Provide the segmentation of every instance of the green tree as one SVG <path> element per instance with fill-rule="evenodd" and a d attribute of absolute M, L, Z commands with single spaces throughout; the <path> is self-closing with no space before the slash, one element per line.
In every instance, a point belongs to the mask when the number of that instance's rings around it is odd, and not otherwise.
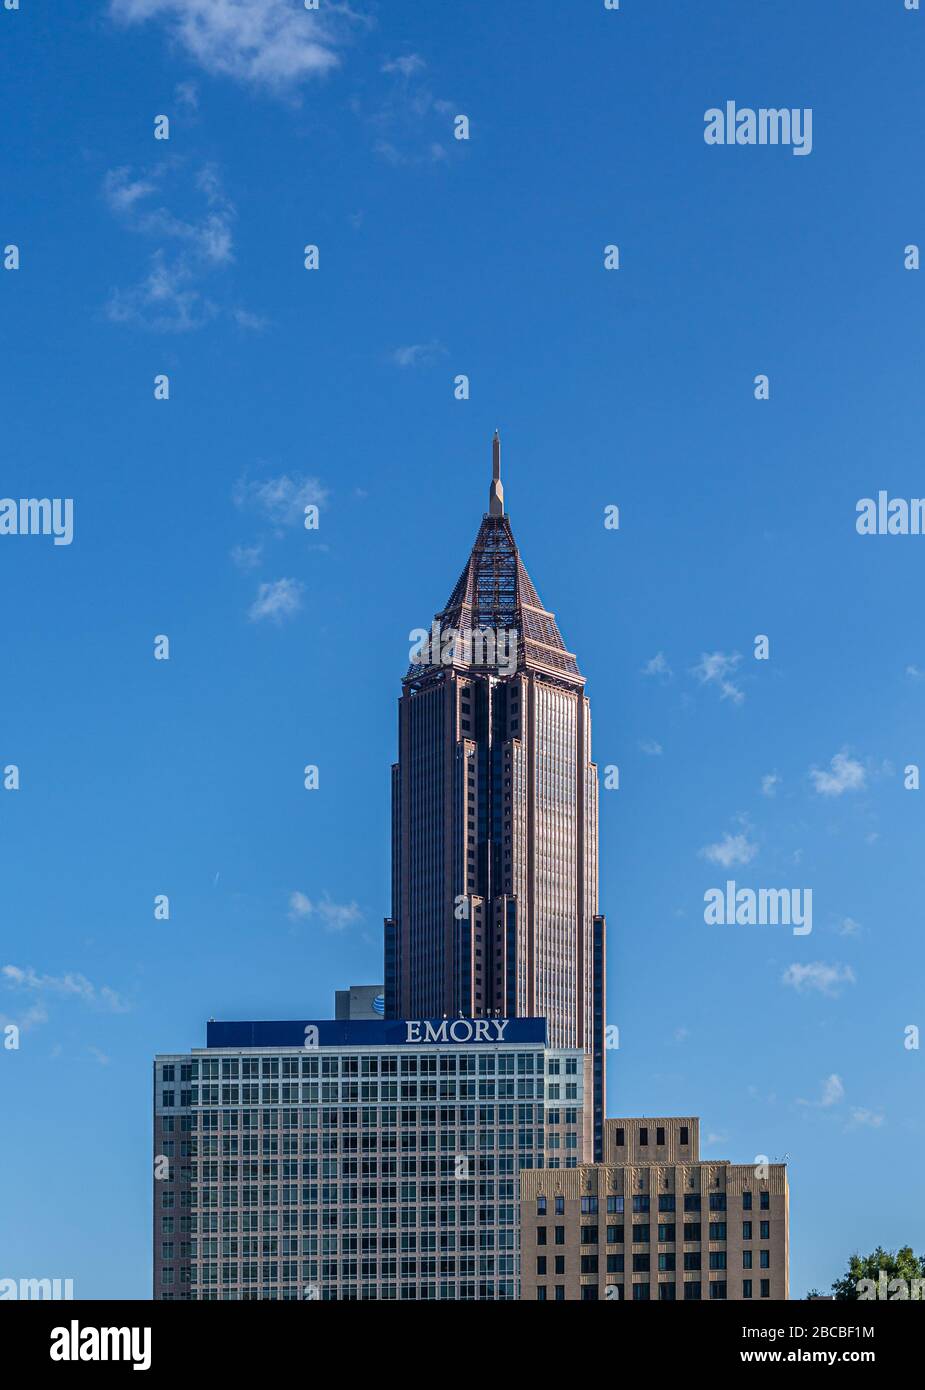
<path fill-rule="evenodd" d="M 859 1296 L 857 1288 L 858 1282 L 863 1279 L 870 1279 L 877 1283 L 882 1270 L 888 1282 L 893 1279 L 903 1279 L 911 1284 L 912 1280 L 925 1278 L 925 1256 L 916 1256 L 910 1246 L 902 1247 L 897 1252 L 887 1251 L 878 1246 L 871 1254 L 864 1256 L 855 1253 L 850 1257 L 847 1272 L 832 1284 L 833 1295 L 838 1300 L 857 1300 Z"/>

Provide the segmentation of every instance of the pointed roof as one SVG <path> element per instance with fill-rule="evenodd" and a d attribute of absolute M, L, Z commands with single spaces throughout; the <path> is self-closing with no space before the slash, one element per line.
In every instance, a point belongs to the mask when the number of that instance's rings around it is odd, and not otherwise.
<path fill-rule="evenodd" d="M 443 610 L 434 616 L 443 637 L 451 629 L 460 634 L 491 631 L 506 634 L 507 653 L 516 634 L 517 670 L 533 670 L 581 687 L 584 683 L 575 656 L 566 649 L 553 613 L 545 609 L 522 561 L 508 518 L 503 511 L 503 490 L 500 480 L 500 440 L 496 431 L 493 443 L 493 476 L 489 496 L 490 509 L 483 519 L 469 558 Z M 441 664 L 471 670 L 497 668 L 497 658 L 486 660 L 486 652 L 473 647 L 472 638 L 457 638 L 451 660 L 441 658 Z M 431 643 L 427 661 L 410 667 L 406 680 L 418 680 L 436 665 L 435 641 Z"/>

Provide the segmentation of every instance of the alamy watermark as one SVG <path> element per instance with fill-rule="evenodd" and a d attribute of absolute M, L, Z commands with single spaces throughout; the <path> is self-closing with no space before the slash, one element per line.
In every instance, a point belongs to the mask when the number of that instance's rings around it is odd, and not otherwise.
<path fill-rule="evenodd" d="M 735 100 L 727 100 L 724 108 L 710 108 L 704 114 L 704 142 L 710 145 L 790 145 L 794 155 L 810 155 L 813 147 L 813 108 L 737 108 Z"/>
<path fill-rule="evenodd" d="M 812 889 L 763 889 L 737 888 L 735 880 L 726 881 L 725 889 L 711 888 L 704 893 L 704 922 L 709 925 L 777 925 L 792 926 L 794 936 L 808 935 L 812 930 Z"/>
<path fill-rule="evenodd" d="M 409 658 L 412 665 L 431 666 L 462 664 L 497 669 L 503 676 L 513 675 L 517 669 L 517 629 L 490 628 L 466 629 L 442 628 L 435 619 L 430 629 L 414 629 L 408 634 L 411 645 Z"/>
<path fill-rule="evenodd" d="M 55 545 L 70 545 L 73 539 L 74 523 L 74 501 L 70 498 L 0 498 L 0 536 L 17 535 L 53 535 Z"/>
<path fill-rule="evenodd" d="M 876 501 L 872 498 L 860 498 L 856 504 L 856 531 L 861 535 L 925 535 L 925 499 L 890 498 L 887 491 L 882 489 L 878 492 Z"/>
<path fill-rule="evenodd" d="M 0 1278 L 0 1300 L 74 1300 L 74 1280 L 70 1278 L 8 1278 Z"/>

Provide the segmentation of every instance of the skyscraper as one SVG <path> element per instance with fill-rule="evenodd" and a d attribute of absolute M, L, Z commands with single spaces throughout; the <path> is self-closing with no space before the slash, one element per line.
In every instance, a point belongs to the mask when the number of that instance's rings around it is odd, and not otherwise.
<path fill-rule="evenodd" d="M 598 911 L 598 783 L 591 752 L 590 708 L 576 659 L 566 648 L 553 615 L 543 605 L 523 563 L 504 507 L 499 438 L 495 434 L 489 507 L 457 584 L 428 632 L 422 631 L 399 700 L 399 757 L 392 774 L 392 913 L 385 923 L 386 1014 L 392 1018 L 499 1015 L 547 1018 L 549 1046 L 582 1048 L 594 1113 L 593 1156 L 601 1156 L 604 1083 L 604 1005 L 605 921 Z"/>

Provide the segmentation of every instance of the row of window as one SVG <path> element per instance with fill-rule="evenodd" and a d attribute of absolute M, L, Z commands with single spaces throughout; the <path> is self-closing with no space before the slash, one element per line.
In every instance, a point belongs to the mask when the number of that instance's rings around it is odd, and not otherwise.
<path fill-rule="evenodd" d="M 169 1290 L 159 1295 L 163 1301 L 298 1301 L 315 1298 L 325 1301 L 383 1300 L 390 1301 L 455 1301 L 509 1301 L 515 1298 L 514 1280 L 487 1280 L 437 1283 L 431 1282 L 396 1284 L 342 1284 L 339 1288 L 333 1283 L 308 1288 L 301 1282 L 282 1287 L 265 1285 L 260 1289 L 236 1286 L 230 1278 L 221 1289 L 205 1287 L 177 1292 Z M 218 1284 L 218 1278 L 209 1281 L 213 1286 Z"/>
<path fill-rule="evenodd" d="M 565 1301 L 565 1285 L 553 1285 L 551 1290 L 545 1285 L 538 1286 L 536 1292 L 537 1301 Z M 683 1284 L 683 1301 L 700 1301 L 702 1297 L 702 1283 L 689 1280 Z M 713 1300 L 726 1300 L 728 1296 L 728 1285 L 726 1281 L 711 1281 L 708 1285 L 708 1299 Z M 677 1297 L 677 1286 L 672 1282 L 662 1282 L 657 1285 L 657 1301 L 675 1301 Z M 631 1285 L 633 1301 L 650 1301 L 652 1296 L 650 1283 L 639 1282 Z M 581 1301 L 598 1301 L 601 1297 L 597 1285 L 582 1285 L 581 1290 Z M 614 1284 L 607 1287 L 603 1298 L 621 1300 L 625 1298 L 624 1285 Z M 743 1280 L 741 1298 L 748 1299 L 753 1298 L 753 1280 Z M 770 1298 L 770 1280 L 760 1280 L 760 1298 Z"/>
<path fill-rule="evenodd" d="M 633 1214 L 649 1214 L 651 1200 L 649 1194 L 634 1194 L 631 1199 Z M 595 1215 L 600 1213 L 600 1199 L 596 1196 L 582 1196 L 580 1200 L 580 1210 L 583 1215 Z M 676 1198 L 674 1193 L 658 1194 L 658 1211 L 663 1214 L 676 1212 Z M 625 1207 L 625 1198 L 621 1195 L 610 1195 L 605 1198 L 607 1214 L 623 1214 Z M 723 1192 L 710 1192 L 708 1204 L 710 1211 L 727 1211 L 727 1194 Z M 702 1208 L 701 1193 L 686 1193 L 683 1198 L 683 1211 L 688 1212 L 699 1212 Z M 538 1216 L 546 1216 L 548 1209 L 548 1198 L 544 1195 L 539 1195 L 536 1200 L 536 1212 Z M 554 1199 L 555 1215 L 565 1214 L 565 1196 L 557 1195 Z M 770 1193 L 764 1189 L 760 1194 L 760 1210 L 770 1210 Z M 752 1193 L 746 1190 L 742 1194 L 742 1210 L 752 1210 Z"/>
<path fill-rule="evenodd" d="M 290 1129 L 314 1129 L 320 1127 L 325 1130 L 362 1128 L 373 1133 L 401 1128 L 402 1134 L 420 1128 L 429 1131 L 439 1126 L 445 1129 L 480 1126 L 493 1129 L 507 1125 L 543 1124 L 545 1116 L 565 1116 L 565 1123 L 570 1126 L 577 1123 L 578 1111 L 573 1107 L 545 1110 L 543 1106 L 530 1104 L 440 1106 L 332 1107 L 291 1109 L 201 1110 L 197 1116 L 160 1116 L 163 1134 L 177 1133 L 177 1120 L 180 1132 L 213 1132 L 222 1131 Z"/>
<path fill-rule="evenodd" d="M 655 1147 L 665 1146 L 666 1140 L 666 1132 L 664 1126 L 655 1126 Z M 648 1147 L 649 1141 L 649 1128 L 644 1126 L 638 1130 L 638 1147 Z M 688 1126 L 679 1126 L 679 1143 L 681 1147 L 688 1147 L 690 1142 Z M 624 1127 L 615 1127 L 615 1142 L 617 1147 L 625 1147 L 626 1142 L 625 1131 Z"/>
<path fill-rule="evenodd" d="M 605 1257 L 606 1273 L 622 1273 L 625 1269 L 625 1256 L 621 1253 L 607 1253 Z M 580 1273 L 585 1274 L 595 1274 L 600 1271 L 599 1256 L 595 1254 L 581 1254 L 580 1259 Z M 690 1273 L 703 1269 L 701 1252 L 684 1252 L 682 1269 Z M 678 1268 L 674 1252 L 664 1252 L 657 1255 L 657 1268 L 659 1272 L 673 1272 Z M 632 1273 L 648 1273 L 652 1267 L 650 1254 L 632 1254 Z M 719 1271 L 727 1269 L 727 1253 L 723 1251 L 710 1251 L 706 1268 Z M 763 1269 L 770 1269 L 770 1251 L 761 1249 L 759 1267 Z M 537 1256 L 537 1275 L 545 1275 L 547 1271 L 547 1256 Z M 749 1270 L 753 1267 L 752 1251 L 743 1251 L 742 1267 Z M 560 1274 L 565 1272 L 564 1257 L 556 1256 L 554 1273 Z"/>
<path fill-rule="evenodd" d="M 676 1243 L 677 1224 L 673 1223 L 657 1223 L 657 1242 L 662 1243 Z M 702 1222 L 684 1222 L 683 1227 L 683 1242 L 699 1242 L 702 1238 Z M 708 1241 L 727 1241 L 727 1221 L 708 1222 Z M 650 1223 L 638 1223 L 631 1226 L 632 1244 L 650 1243 Z M 599 1226 L 584 1226 L 580 1227 L 580 1242 L 582 1246 L 599 1244 Z M 624 1225 L 606 1225 L 606 1244 L 624 1243 Z M 770 1240 L 770 1221 L 760 1221 L 759 1226 L 759 1239 Z M 753 1223 L 745 1220 L 742 1224 L 742 1240 L 753 1239 Z"/>
<path fill-rule="evenodd" d="M 188 1062 L 160 1064 L 163 1084 L 203 1081 L 247 1081 L 307 1078 L 398 1077 L 472 1075 L 543 1075 L 544 1055 L 540 1050 L 523 1053 L 501 1052 L 485 1048 L 476 1053 L 457 1050 L 451 1052 L 363 1057 L 335 1055 L 318 1055 L 311 1050 L 288 1057 L 194 1058 Z M 545 1058 L 545 1072 L 552 1077 L 578 1075 L 578 1057 L 552 1057 Z"/>

